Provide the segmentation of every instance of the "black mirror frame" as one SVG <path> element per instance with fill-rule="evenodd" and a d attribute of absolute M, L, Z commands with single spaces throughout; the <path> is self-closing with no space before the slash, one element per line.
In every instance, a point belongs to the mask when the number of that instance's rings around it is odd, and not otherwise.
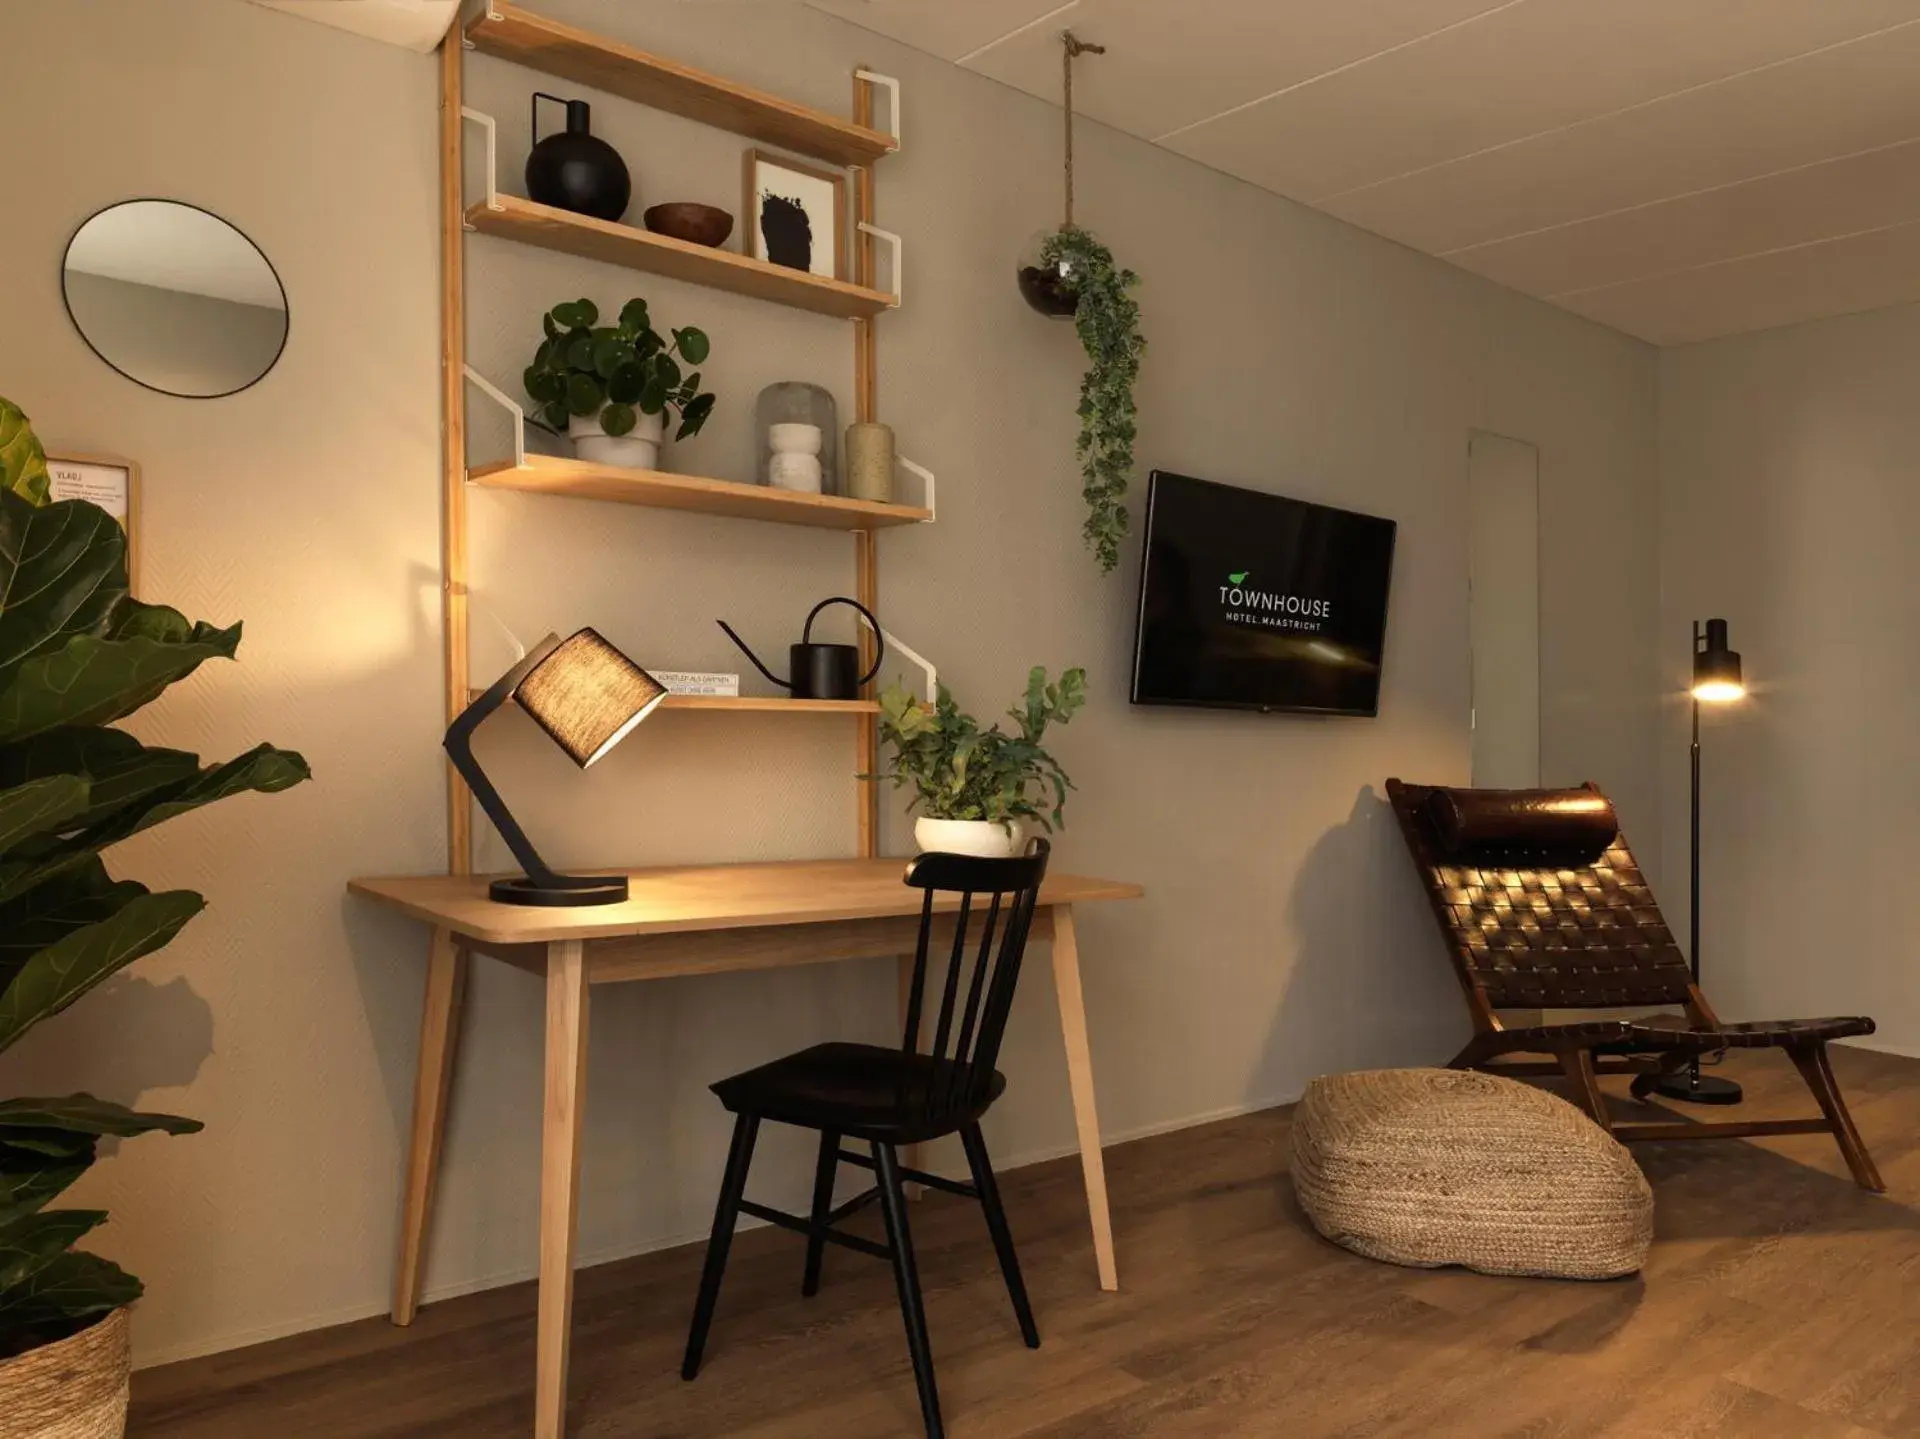
<path fill-rule="evenodd" d="M 90 213 L 71 232 L 60 257 L 60 285 L 63 304 L 71 325 L 92 353 L 113 371 L 131 382 L 156 393 L 189 400 L 212 400 L 238 394 L 258 383 L 274 370 L 285 352 L 291 329 L 291 307 L 284 283 L 271 259 L 252 236 L 221 214 L 190 202 L 162 196 L 135 196 L 113 202 Z M 114 209 L 141 203 L 170 204 L 197 211 L 228 227 L 248 243 L 259 256 L 273 279 L 281 297 L 283 314 L 286 318 L 280 345 L 266 365 L 251 379 L 233 389 L 212 394 L 185 394 L 150 383 L 125 371 L 96 346 L 74 314 L 67 286 L 68 257 L 75 239 L 94 220 Z"/>

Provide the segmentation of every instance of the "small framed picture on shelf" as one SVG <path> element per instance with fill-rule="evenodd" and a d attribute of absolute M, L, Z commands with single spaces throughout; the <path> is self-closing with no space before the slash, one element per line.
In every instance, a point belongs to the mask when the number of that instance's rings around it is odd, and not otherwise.
<path fill-rule="evenodd" d="M 846 278 L 846 174 L 821 169 L 757 149 L 749 149 L 744 155 L 744 253 L 753 258 L 831 279 Z"/>
<path fill-rule="evenodd" d="M 127 559 L 130 590 L 138 589 L 139 468 L 133 461 L 93 455 L 57 455 L 49 452 L 46 457 L 52 501 L 86 500 L 102 508 L 119 521 L 127 536 Z"/>

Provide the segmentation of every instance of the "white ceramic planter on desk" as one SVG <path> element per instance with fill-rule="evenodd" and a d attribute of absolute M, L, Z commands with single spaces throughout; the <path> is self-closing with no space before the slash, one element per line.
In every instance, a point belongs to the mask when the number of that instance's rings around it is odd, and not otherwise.
<path fill-rule="evenodd" d="M 1025 853 L 1028 837 L 1026 825 L 1019 821 L 1004 824 L 996 822 L 942 819 L 920 816 L 915 820 L 915 840 L 922 852 L 950 853 L 989 858 L 1014 857 Z"/>

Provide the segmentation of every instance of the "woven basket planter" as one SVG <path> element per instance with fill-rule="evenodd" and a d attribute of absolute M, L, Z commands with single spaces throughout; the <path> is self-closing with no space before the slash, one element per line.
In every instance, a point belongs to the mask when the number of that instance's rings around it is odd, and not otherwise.
<path fill-rule="evenodd" d="M 130 1395 L 130 1352 L 128 1310 L 117 1309 L 79 1333 L 0 1363 L 0 1439 L 123 1439 Z"/>
<path fill-rule="evenodd" d="M 1366 1257 L 1419 1268 L 1458 1265 L 1490 1274 L 1597 1279 L 1629 1275 L 1642 1267 L 1652 1238 L 1652 1194 L 1645 1178 L 1626 1149 L 1568 1102 L 1506 1077 L 1436 1069 L 1372 1071 L 1320 1078 L 1311 1082 L 1294 1115 L 1292 1177 L 1302 1208 L 1323 1236 Z"/>

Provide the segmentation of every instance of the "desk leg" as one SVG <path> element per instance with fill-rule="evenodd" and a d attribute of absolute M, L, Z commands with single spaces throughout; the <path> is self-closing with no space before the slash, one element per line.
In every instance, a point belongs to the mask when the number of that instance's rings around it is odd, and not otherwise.
<path fill-rule="evenodd" d="M 1071 1092 L 1101 1289 L 1117 1291 L 1118 1283 L 1088 1037 L 1078 961 L 1076 932 L 1070 905 L 1056 905 L 1051 910 L 1054 931 L 1052 944 L 1053 966 L 1067 1060 Z"/>
<path fill-rule="evenodd" d="M 562 941 L 547 945 L 545 1097 L 543 1116 L 540 1245 L 537 1330 L 536 1439 L 559 1439 L 564 1434 L 580 1163 L 580 1141 L 585 1094 L 589 993 L 581 941 Z"/>
<path fill-rule="evenodd" d="M 391 1313 L 393 1324 L 410 1325 L 416 1312 L 423 1272 L 424 1250 L 448 1108 L 462 1006 L 470 960 L 448 929 L 433 930 L 422 1015 L 410 1144 L 404 1185 L 400 1243 Z"/>

